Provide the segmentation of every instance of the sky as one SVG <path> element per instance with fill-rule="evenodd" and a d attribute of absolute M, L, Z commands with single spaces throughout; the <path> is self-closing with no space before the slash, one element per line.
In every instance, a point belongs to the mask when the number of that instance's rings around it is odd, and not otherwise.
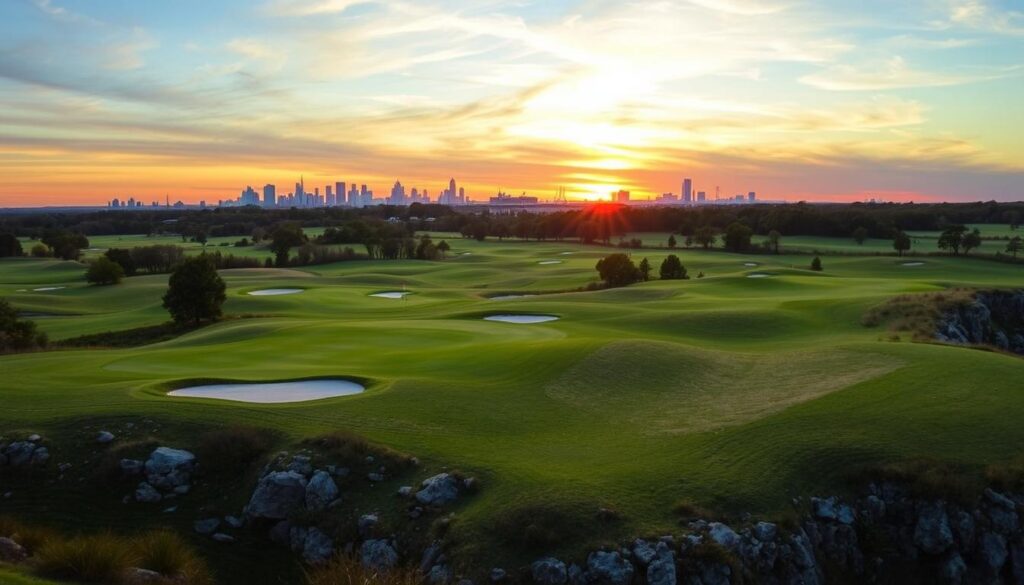
<path fill-rule="evenodd" d="M 613 1 L 279 0 L 1 0 L 0 5 L 0 206 L 99 205 L 110 199 L 210 201 L 234 198 L 248 185 L 276 184 L 283 194 L 302 176 L 308 189 L 341 181 L 368 184 L 378 196 L 387 195 L 395 179 L 436 196 L 452 176 L 477 200 L 503 190 L 551 198 L 562 187 L 571 199 L 600 199 L 621 188 L 641 199 L 679 190 L 685 176 L 712 199 L 718 187 L 723 197 L 756 190 L 760 199 L 964 201 L 1024 199 L 1024 4 L 1019 0 L 684 0 Z"/>

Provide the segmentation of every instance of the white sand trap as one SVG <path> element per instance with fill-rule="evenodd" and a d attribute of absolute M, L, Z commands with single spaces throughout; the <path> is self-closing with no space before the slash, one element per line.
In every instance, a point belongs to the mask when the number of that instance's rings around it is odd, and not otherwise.
<path fill-rule="evenodd" d="M 562 252 L 558 255 L 570 255 L 574 253 L 575 252 L 567 251 L 566 252 Z"/>
<path fill-rule="evenodd" d="M 368 296 L 381 298 L 394 299 L 401 299 L 409 294 L 408 292 L 393 291 L 387 292 L 375 293 Z"/>
<path fill-rule="evenodd" d="M 747 278 L 768 278 L 773 276 L 773 275 L 765 273 L 753 273 L 747 275 Z"/>
<path fill-rule="evenodd" d="M 288 288 L 277 288 L 275 289 L 266 289 L 251 291 L 246 294 L 254 296 L 274 296 L 296 294 L 304 292 L 304 289 Z"/>
<path fill-rule="evenodd" d="M 559 320 L 559 317 L 548 315 L 493 315 L 484 318 L 484 320 L 489 321 L 522 324 L 530 324 L 547 322 Z"/>
<path fill-rule="evenodd" d="M 560 264 L 563 262 L 560 260 L 546 260 L 542 261 L 539 261 L 538 264 L 541 265 L 549 265 Z"/>
<path fill-rule="evenodd" d="M 18 289 L 14 292 L 27 292 L 27 289 L 21 288 L 23 289 Z"/>
<path fill-rule="evenodd" d="M 909 262 L 904 262 L 903 261 L 902 266 L 909 267 L 925 266 L 925 262 L 917 261 L 911 261 Z"/>
<path fill-rule="evenodd" d="M 759 264 L 755 262 L 745 262 L 743 265 L 747 267 L 754 267 L 759 266 Z"/>
<path fill-rule="evenodd" d="M 179 389 L 169 392 L 168 395 L 178 397 L 196 397 L 265 404 L 307 401 L 362 393 L 366 389 L 361 385 L 353 382 L 341 380 L 307 380 L 302 381 L 271 383 L 243 383 L 204 385 Z"/>
<path fill-rule="evenodd" d="M 458 255 L 460 256 L 470 256 L 473 254 L 470 252 L 463 252 Z"/>
<path fill-rule="evenodd" d="M 38 292 L 44 292 L 60 290 L 67 287 L 61 286 L 51 286 L 49 287 L 44 287 L 34 288 L 33 291 Z"/>
<path fill-rule="evenodd" d="M 490 297 L 489 296 L 489 300 L 495 301 L 499 301 L 516 299 L 529 297 L 536 296 L 531 294 L 508 294 L 506 295 L 501 295 Z"/>

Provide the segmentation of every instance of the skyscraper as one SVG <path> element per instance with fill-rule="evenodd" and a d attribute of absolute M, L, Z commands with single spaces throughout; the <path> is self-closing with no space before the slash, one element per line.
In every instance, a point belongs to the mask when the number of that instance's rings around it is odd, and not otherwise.
<path fill-rule="evenodd" d="M 625 190 L 621 190 L 616 193 L 614 198 L 615 202 L 624 204 L 630 202 L 630 192 Z"/>
<path fill-rule="evenodd" d="M 277 203 L 276 198 L 276 186 L 272 184 L 266 184 L 263 188 L 263 206 L 267 208 L 275 207 Z"/>
<path fill-rule="evenodd" d="M 704 191 L 701 191 L 697 192 L 697 197 L 696 201 L 701 203 L 706 201 L 706 194 Z"/>
<path fill-rule="evenodd" d="M 755 202 L 756 198 L 756 192 L 752 191 L 748 193 L 748 202 L 753 203 Z"/>
<path fill-rule="evenodd" d="M 405 205 L 405 188 L 397 179 L 391 191 L 391 194 L 389 202 L 394 205 Z"/>
<path fill-rule="evenodd" d="M 340 206 L 346 204 L 346 184 L 343 182 L 335 182 L 336 204 Z"/>
<path fill-rule="evenodd" d="M 348 203 L 350 207 L 359 207 L 360 197 L 359 193 L 355 184 L 353 183 L 350 190 L 348 192 Z"/>
<path fill-rule="evenodd" d="M 333 191 L 333 187 L 327 184 L 325 193 L 326 205 L 329 206 L 335 206 L 335 196 Z"/>
<path fill-rule="evenodd" d="M 692 180 L 689 178 L 685 178 L 682 185 L 682 199 L 683 203 L 688 204 L 692 202 Z"/>

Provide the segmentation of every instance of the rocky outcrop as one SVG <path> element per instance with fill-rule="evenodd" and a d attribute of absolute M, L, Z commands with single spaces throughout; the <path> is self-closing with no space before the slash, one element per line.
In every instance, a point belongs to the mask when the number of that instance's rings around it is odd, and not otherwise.
<path fill-rule="evenodd" d="M 261 478 L 251 497 L 245 512 L 250 519 L 284 519 L 304 506 L 306 495 L 307 479 L 302 475 L 294 471 L 278 471 L 268 473 Z"/>
<path fill-rule="evenodd" d="M 965 345 L 988 345 L 1002 350 L 1024 355 L 1024 289 L 1014 291 L 983 291 L 975 293 L 973 298 L 970 302 L 948 309 L 938 320 L 935 335 L 936 339 L 949 343 Z"/>
<path fill-rule="evenodd" d="M 27 440 L 5 443 L 0 440 L 0 467 L 6 466 L 13 468 L 18 468 L 34 466 L 45 466 L 51 457 L 48 448 L 39 444 L 42 439 L 39 435 L 30 435 Z"/>
<path fill-rule="evenodd" d="M 191 490 L 190 480 L 196 465 L 195 455 L 188 451 L 163 446 L 155 449 L 144 463 L 131 459 L 122 459 L 119 463 L 122 474 L 126 476 L 132 476 L 145 473 L 145 480 L 139 483 L 134 493 L 134 498 L 137 502 L 148 503 L 156 503 L 164 499 L 186 494 Z"/>

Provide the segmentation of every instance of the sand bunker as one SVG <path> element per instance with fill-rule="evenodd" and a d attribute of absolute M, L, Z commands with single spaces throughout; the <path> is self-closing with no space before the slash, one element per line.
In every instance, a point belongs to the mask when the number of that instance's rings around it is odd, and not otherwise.
<path fill-rule="evenodd" d="M 539 261 L 538 264 L 541 265 L 549 265 L 560 264 L 563 262 L 560 260 L 546 260 L 542 261 Z"/>
<path fill-rule="evenodd" d="M 169 392 L 168 396 L 208 398 L 261 404 L 284 403 L 306 401 L 363 393 L 365 389 L 362 385 L 347 380 L 306 380 L 302 381 L 267 383 L 239 383 L 204 385 L 179 389 Z"/>
<path fill-rule="evenodd" d="M 768 278 L 773 276 L 775 276 L 770 274 L 764 273 L 752 273 L 747 275 L 747 278 Z"/>
<path fill-rule="evenodd" d="M 548 315 L 494 315 L 483 318 L 488 321 L 522 324 L 530 324 L 547 322 L 559 320 L 559 317 Z"/>
<path fill-rule="evenodd" d="M 909 262 L 904 262 L 903 261 L 902 266 L 909 267 L 914 267 L 921 266 L 925 265 L 925 262 L 919 261 L 911 261 Z"/>
<path fill-rule="evenodd" d="M 304 289 L 288 288 L 276 288 L 274 289 L 266 289 L 251 291 L 246 294 L 254 296 L 274 296 L 296 294 L 304 292 Z"/>
<path fill-rule="evenodd" d="M 369 295 L 369 296 L 381 298 L 394 299 L 401 299 L 411 293 L 407 292 L 395 291 L 386 292 L 376 293 Z"/>
<path fill-rule="evenodd" d="M 743 265 L 747 267 L 754 267 L 759 266 L 759 264 L 755 262 L 745 262 Z"/>
<path fill-rule="evenodd" d="M 33 291 L 38 292 L 44 292 L 60 290 L 67 287 L 61 286 L 50 286 L 48 287 L 44 287 L 34 288 Z"/>
<path fill-rule="evenodd" d="M 495 301 L 499 301 L 516 299 L 537 296 L 532 294 L 508 294 L 506 295 L 501 295 L 490 297 L 489 296 L 489 300 Z"/>

